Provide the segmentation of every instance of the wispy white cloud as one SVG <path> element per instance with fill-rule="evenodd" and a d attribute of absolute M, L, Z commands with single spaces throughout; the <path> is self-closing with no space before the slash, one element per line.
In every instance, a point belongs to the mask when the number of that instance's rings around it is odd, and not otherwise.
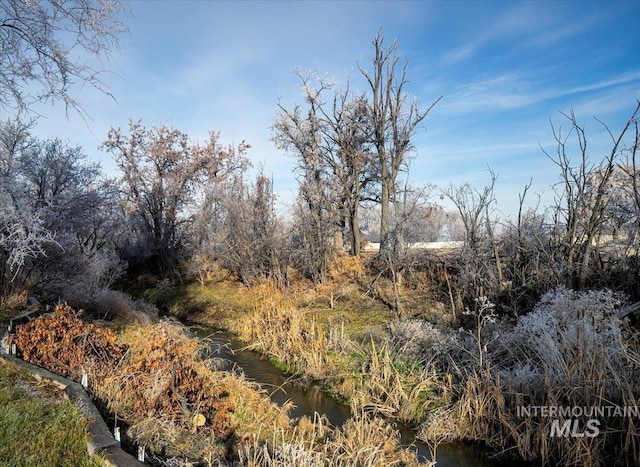
<path fill-rule="evenodd" d="M 237 143 L 244 138 L 253 146 L 249 154 L 256 163 L 263 161 L 283 199 L 290 199 L 295 182 L 291 169 L 293 161 L 271 144 L 269 127 L 277 110 L 274 102 L 281 96 L 286 103 L 300 102 L 298 83 L 291 71 L 294 67 L 314 68 L 343 80 L 348 73 L 357 78 L 356 60 L 368 67 L 372 56 L 371 41 L 380 26 L 388 42 L 397 37 L 401 51 L 410 51 L 409 77 L 411 89 L 425 106 L 444 94 L 426 124 L 428 131 L 414 138 L 418 153 L 411 178 L 442 183 L 469 181 L 480 185 L 487 181 L 487 164 L 502 174 L 498 186 L 507 197 L 532 175 L 541 179 L 540 186 L 548 186 L 555 176 L 541 161 L 538 143 L 549 144 L 548 118 L 558 110 L 574 109 L 580 117 L 602 116 L 608 123 L 622 120 L 638 95 L 640 74 L 633 44 L 638 43 L 638 28 L 630 19 L 640 11 L 637 2 L 611 7 L 609 3 L 533 2 L 177 2 L 132 2 L 135 18 L 131 25 L 131 36 L 122 39 L 117 72 L 125 78 L 111 81 L 118 103 L 86 89 L 81 96 L 92 118 L 87 124 L 75 117 L 65 120 L 64 111 L 46 109 L 40 128 L 44 136 L 61 136 L 84 146 L 89 154 L 107 163 L 108 156 L 95 150 L 111 125 L 126 127 L 129 117 L 142 118 L 147 125 L 170 124 L 199 140 L 206 137 L 208 130 L 220 130 L 222 143 Z M 360 80 L 355 87 L 366 89 Z"/>
<path fill-rule="evenodd" d="M 560 90 L 554 95 L 552 90 L 550 97 L 559 97 L 577 93 L 581 93 L 609 88 L 626 84 L 638 81 L 640 83 L 640 69 L 636 69 L 617 76 L 610 77 L 610 78 L 592 83 L 584 84 Z"/>
<path fill-rule="evenodd" d="M 443 53 L 439 65 L 445 67 L 472 60 L 482 55 L 491 47 L 500 46 L 516 51 L 529 48 L 548 49 L 591 30 L 596 26 L 605 22 L 602 12 L 576 14 L 576 9 L 550 8 L 537 2 L 514 2 L 502 4 L 505 8 L 497 14 L 484 15 L 482 11 L 478 12 L 474 11 L 468 14 L 478 14 L 477 28 L 469 33 L 459 31 L 462 43 Z"/>
<path fill-rule="evenodd" d="M 510 73 L 488 77 L 472 82 L 457 84 L 449 96 L 445 95 L 441 110 L 445 113 L 451 115 L 459 115 L 478 112 L 493 112 L 501 110 L 520 108 L 530 104 L 538 99 L 537 93 L 529 92 L 529 85 L 526 80 L 514 73 Z"/>
<path fill-rule="evenodd" d="M 523 73 L 510 72 L 503 74 L 481 78 L 476 81 L 454 84 L 451 90 L 444 89 L 445 96 L 439 110 L 447 115 L 464 115 L 478 113 L 493 113 L 505 110 L 521 109 L 544 101 L 559 100 L 574 95 L 590 93 L 594 108 L 596 103 L 601 106 L 603 113 L 613 112 L 621 109 L 624 99 L 628 99 L 633 93 L 633 88 L 640 92 L 640 69 L 608 77 L 602 80 L 574 86 L 561 86 L 555 83 L 544 83 L 539 76 L 528 76 Z M 597 91 L 609 91 L 609 97 L 597 97 Z"/>

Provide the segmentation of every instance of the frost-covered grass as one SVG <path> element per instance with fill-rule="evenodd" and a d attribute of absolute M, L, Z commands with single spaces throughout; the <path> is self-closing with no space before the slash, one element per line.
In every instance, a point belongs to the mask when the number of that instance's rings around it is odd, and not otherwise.
<path fill-rule="evenodd" d="M 600 465 L 607 459 L 607 465 L 624 465 L 634 462 L 640 454 L 640 439 L 637 434 L 640 423 L 639 417 L 596 416 L 598 431 L 584 431 L 589 417 L 578 417 L 570 422 L 575 436 L 568 432 L 560 436 L 554 436 L 553 423 L 564 424 L 565 419 L 522 410 L 536 406 L 552 408 L 635 408 L 640 394 L 638 385 L 640 349 L 636 331 L 615 316 L 615 311 L 622 303 L 622 297 L 610 291 L 575 292 L 560 287 L 544 295 L 532 312 L 519 318 L 514 325 L 499 325 L 500 334 L 491 336 L 486 347 L 481 345 L 484 355 L 484 365 L 465 365 L 466 376 L 457 387 L 456 402 L 433 417 L 422 431 L 423 438 L 459 438 L 482 439 L 498 447 L 516 452 L 522 458 L 550 465 Z"/>

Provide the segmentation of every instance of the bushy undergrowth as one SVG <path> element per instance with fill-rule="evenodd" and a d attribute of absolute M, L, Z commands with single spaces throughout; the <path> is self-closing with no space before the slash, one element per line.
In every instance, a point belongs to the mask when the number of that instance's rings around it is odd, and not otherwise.
<path fill-rule="evenodd" d="M 55 313 L 37 319 L 19 329 L 16 342 L 22 355 L 30 354 L 26 350 L 58 340 L 69 348 L 59 347 L 45 358 L 32 359 L 33 363 L 76 377 L 80 374 L 80 370 L 100 366 L 103 371 L 90 371 L 89 383 L 92 394 L 106 405 L 119 421 L 126 423 L 128 436 L 134 443 L 144 446 L 157 462 L 173 465 L 176 461 L 209 465 L 222 465 L 239 460 L 244 465 L 268 466 L 279 465 L 413 465 L 416 461 L 414 454 L 400 446 L 400 435 L 391 424 L 373 416 L 373 412 L 360 413 L 340 428 L 331 427 L 321 416 L 313 420 L 304 418 L 296 424 L 288 415 L 290 405 L 278 406 L 270 401 L 265 391 L 257 383 L 249 382 L 239 373 L 212 370 L 198 339 L 191 336 L 183 325 L 171 320 L 164 320 L 152 326 L 129 325 L 117 337 L 112 332 L 81 321 L 69 307 L 58 307 Z M 112 360 L 95 361 L 94 355 L 112 355 Z M 298 333 L 309 332 L 309 328 L 300 320 Z M 327 356 L 327 351 L 321 349 L 320 358 Z M 285 313 L 285 318 L 294 316 Z"/>
<path fill-rule="evenodd" d="M 515 449 L 521 458 L 549 465 L 600 465 L 608 458 L 607 464 L 628 465 L 640 456 L 640 441 L 636 433 L 640 422 L 637 416 L 600 415 L 589 417 L 590 410 L 637 409 L 639 365 L 638 355 L 640 351 L 636 331 L 614 315 L 621 303 L 621 297 L 610 291 L 574 292 L 563 287 L 546 293 L 532 312 L 519 318 L 513 327 L 503 326 L 499 335 L 485 349 L 485 365 L 469 365 L 462 369 L 466 375 L 456 391 L 456 402 L 432 417 L 422 430 L 422 437 L 429 439 L 448 437 L 453 438 L 481 439 L 504 449 Z M 535 406 L 562 410 L 589 409 L 584 416 L 544 414 Z M 559 434 L 558 430 L 568 419 L 572 431 Z M 590 427 L 598 430 L 584 431 L 591 419 L 595 420 Z M 615 459 L 608 457 L 616 451 Z"/>
<path fill-rule="evenodd" d="M 430 364 L 440 359 L 450 351 L 455 339 L 454 335 L 449 331 L 436 326 L 424 320 L 416 319 L 411 319 L 407 320 L 400 320 L 391 322 L 388 327 L 389 339 L 390 346 L 398 355 L 402 355 L 407 361 L 421 362 L 423 364 Z"/>

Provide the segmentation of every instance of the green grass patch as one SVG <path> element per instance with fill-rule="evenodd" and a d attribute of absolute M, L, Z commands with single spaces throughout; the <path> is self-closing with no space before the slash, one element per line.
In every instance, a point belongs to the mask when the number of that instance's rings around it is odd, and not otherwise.
<path fill-rule="evenodd" d="M 296 370 L 295 369 L 285 363 L 280 361 L 276 358 L 271 356 L 268 360 L 272 365 L 281 371 L 287 373 L 292 373 Z"/>
<path fill-rule="evenodd" d="M 30 374 L 6 362 L 0 361 L 0 441 L 0 465 L 23 466 L 100 466 L 99 460 L 90 458 L 87 452 L 85 434 L 86 420 L 82 418 L 77 408 L 67 400 L 59 400 L 45 394 L 38 388 L 33 388 L 28 385 Z"/>
<path fill-rule="evenodd" d="M 235 281 L 225 280 L 226 281 L 211 282 L 203 286 L 196 282 L 175 288 L 167 305 L 170 313 L 181 318 L 196 322 L 201 322 L 220 327 L 226 327 L 225 320 L 234 318 L 240 315 L 250 312 L 259 304 L 260 298 L 257 293 Z"/>

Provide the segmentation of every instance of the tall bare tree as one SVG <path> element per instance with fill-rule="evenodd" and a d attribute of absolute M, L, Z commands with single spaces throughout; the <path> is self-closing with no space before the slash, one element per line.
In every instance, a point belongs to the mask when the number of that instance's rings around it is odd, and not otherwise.
<path fill-rule="evenodd" d="M 360 71 L 367 81 L 371 90 L 370 107 L 373 142 L 378 160 L 380 184 L 380 203 L 381 207 L 380 226 L 380 248 L 381 252 L 389 248 L 390 214 L 390 203 L 396 195 L 396 185 L 398 176 L 402 171 L 407 170 L 414 147 L 411 140 L 420 125 L 440 99 L 440 97 L 425 110 L 420 110 L 416 100 L 408 101 L 409 97 L 406 91 L 408 62 L 401 63 L 397 42 L 393 41 L 390 46 L 385 48 L 383 37 L 380 30 L 374 40 L 374 57 L 372 61 L 372 71 L 359 66 Z"/>
<path fill-rule="evenodd" d="M 351 256 L 359 256 L 361 247 L 360 218 L 360 210 L 363 200 L 368 197 L 374 183 L 378 178 L 377 162 L 370 148 L 370 116 L 368 104 L 364 95 L 350 96 L 349 84 L 346 89 L 334 95 L 331 114 L 324 114 L 329 130 L 327 138 L 334 147 L 332 151 L 327 152 L 329 164 L 337 184 L 340 207 L 347 227 L 350 252 Z"/>
<path fill-rule="evenodd" d="M 352 94 L 349 80 L 343 89 L 336 89 L 336 85 L 313 73 L 298 72 L 303 96 L 309 107 L 306 121 L 302 121 L 296 112 L 300 113 L 299 106 L 290 111 L 280 106 L 280 113 L 276 118 L 275 132 L 277 141 L 283 142 L 288 130 L 287 125 L 299 126 L 302 122 L 317 131 L 315 140 L 319 163 L 326 172 L 327 182 L 333 187 L 332 192 L 336 199 L 331 200 L 338 211 L 339 227 L 346 228 L 350 253 L 355 256 L 359 255 L 361 246 L 359 212 L 363 199 L 377 177 L 376 161 L 370 147 L 370 111 L 364 94 Z"/>
<path fill-rule="evenodd" d="M 334 253 L 334 239 L 339 223 L 336 188 L 329 165 L 325 135 L 327 130 L 320 107 L 323 103 L 321 99 L 322 94 L 329 86 L 322 82 L 318 88 L 307 87 L 304 75 L 300 74 L 303 81 L 303 90 L 309 108 L 303 109 L 297 104 L 291 111 L 279 104 L 280 109 L 273 126 L 273 141 L 281 148 L 287 151 L 295 157 L 299 186 L 297 214 L 304 217 L 297 222 L 294 234 L 295 243 L 299 248 L 299 264 L 305 272 L 315 280 L 322 283 L 326 280 L 329 259 Z"/>
<path fill-rule="evenodd" d="M 117 35 L 127 30 L 123 23 L 123 18 L 129 12 L 121 0 L 52 0 L 46 1 L 0 0 L 0 109 L 13 109 L 19 111 L 29 111 L 35 103 L 61 101 L 69 108 L 82 112 L 81 104 L 73 95 L 72 88 L 74 84 L 89 84 L 101 91 L 108 93 L 104 80 L 104 64 L 118 45 Z M 87 55 L 93 58 L 93 62 L 87 59 Z"/>

